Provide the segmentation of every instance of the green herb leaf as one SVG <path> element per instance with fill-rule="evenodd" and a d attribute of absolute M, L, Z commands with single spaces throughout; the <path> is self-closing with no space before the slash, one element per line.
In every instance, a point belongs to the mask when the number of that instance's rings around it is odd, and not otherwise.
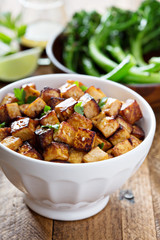
<path fill-rule="evenodd" d="M 29 96 L 27 99 L 26 103 L 30 104 L 31 103 L 36 100 L 37 97 L 35 96 Z"/>
<path fill-rule="evenodd" d="M 21 25 L 21 26 L 17 28 L 17 37 L 20 38 L 25 34 L 27 26 L 25 25 Z"/>
<path fill-rule="evenodd" d="M 12 39 L 7 35 L 1 32 L 0 33 L 0 41 L 2 41 L 4 43 L 9 45 L 11 43 Z"/>
<path fill-rule="evenodd" d="M 103 149 L 104 145 L 104 142 L 103 142 L 99 144 L 98 145 L 99 148 Z"/>
<path fill-rule="evenodd" d="M 57 132 L 59 130 L 60 124 L 48 125 L 50 124 L 46 125 L 42 125 L 41 127 L 43 128 L 47 128 L 54 129 L 54 132 Z"/>
<path fill-rule="evenodd" d="M 26 93 L 23 88 L 19 89 L 20 88 L 14 88 L 14 92 L 15 96 L 18 100 L 18 104 L 20 105 L 25 104 L 25 99 Z"/>
<path fill-rule="evenodd" d="M 0 128 L 4 128 L 6 123 L 4 122 L 0 124 Z"/>
<path fill-rule="evenodd" d="M 80 82 L 76 81 L 73 83 L 76 84 L 79 88 L 79 83 Z"/>
<path fill-rule="evenodd" d="M 83 85 L 79 87 L 81 88 L 80 89 L 84 92 L 89 88 L 84 85 Z"/>
<path fill-rule="evenodd" d="M 98 104 L 101 109 L 104 105 L 105 105 L 108 98 L 107 97 L 103 97 L 102 100 L 101 98 Z"/>
<path fill-rule="evenodd" d="M 44 110 L 42 111 L 44 111 L 41 115 L 41 117 L 47 114 L 47 112 L 51 110 L 51 107 L 47 105 L 45 105 Z"/>
<path fill-rule="evenodd" d="M 82 115 L 84 115 L 84 107 L 80 105 L 82 105 L 82 102 L 80 102 L 78 103 L 74 106 L 74 111 Z"/>

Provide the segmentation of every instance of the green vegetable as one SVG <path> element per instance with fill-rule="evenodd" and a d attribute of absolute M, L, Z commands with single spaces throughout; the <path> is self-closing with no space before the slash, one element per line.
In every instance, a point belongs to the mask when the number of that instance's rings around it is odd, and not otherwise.
<path fill-rule="evenodd" d="M 23 88 L 19 89 L 20 88 L 14 88 L 14 92 L 15 96 L 18 100 L 18 104 L 20 105 L 25 104 L 25 99 L 26 93 Z"/>
<path fill-rule="evenodd" d="M 44 125 L 40 126 L 43 128 L 47 128 L 54 129 L 54 132 L 57 132 L 59 130 L 60 124 L 56 124 L 52 125 Z"/>
<path fill-rule="evenodd" d="M 27 99 L 26 103 L 29 104 L 36 100 L 37 97 L 35 96 L 29 96 Z"/>
<path fill-rule="evenodd" d="M 51 109 L 51 107 L 47 105 L 45 105 L 43 112 L 41 115 L 41 117 L 47 114 Z"/>
<path fill-rule="evenodd" d="M 84 115 L 84 107 L 82 106 L 82 102 L 77 103 L 74 107 L 74 111 L 82 115 Z"/>
<path fill-rule="evenodd" d="M 0 128 L 4 128 L 6 124 L 5 122 L 4 122 L 0 124 Z"/>
<path fill-rule="evenodd" d="M 98 104 L 101 109 L 104 105 L 105 105 L 108 98 L 109 97 L 104 97 L 101 99 L 100 100 Z"/>
<path fill-rule="evenodd" d="M 88 87 L 84 85 L 83 85 L 79 87 L 81 88 L 80 89 L 84 92 L 88 89 Z"/>
<path fill-rule="evenodd" d="M 103 149 L 104 145 L 103 141 L 102 143 L 98 144 L 98 147 L 102 149 Z"/>
<path fill-rule="evenodd" d="M 160 83 L 160 57 L 152 58 L 147 62 L 145 62 L 145 54 L 159 49 L 160 45 L 160 27 L 159 23 L 160 15 L 160 2 L 157 0 L 144 0 L 135 12 L 121 9 L 116 7 L 111 7 L 106 10 L 105 14 L 101 15 L 96 12 L 91 12 L 81 11 L 75 14 L 72 19 L 67 25 L 64 32 L 64 41 L 63 56 L 64 64 L 73 71 L 94 76 L 104 76 L 114 81 L 119 81 L 123 83 Z"/>

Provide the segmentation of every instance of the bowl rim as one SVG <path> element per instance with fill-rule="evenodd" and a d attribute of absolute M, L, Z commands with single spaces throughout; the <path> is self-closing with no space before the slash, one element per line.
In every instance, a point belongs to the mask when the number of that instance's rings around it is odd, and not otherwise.
<path fill-rule="evenodd" d="M 99 165 L 103 164 L 105 162 L 114 162 L 124 158 L 124 154 L 126 158 L 131 152 L 133 153 L 140 150 L 140 149 L 143 150 L 143 145 L 144 147 L 146 143 L 151 137 L 151 141 L 153 138 L 155 133 L 156 125 L 156 121 L 154 113 L 151 107 L 147 101 L 141 96 L 133 90 L 119 83 L 114 82 L 109 80 L 105 80 L 97 77 L 88 76 L 88 75 L 73 74 L 69 74 L 63 73 L 65 74 L 51 74 L 35 76 L 16 81 L 0 89 L 0 93 L 6 90 L 11 87 L 14 89 L 18 85 L 22 86 L 21 85 L 26 83 L 32 81 L 35 83 L 42 79 L 53 79 L 53 75 L 58 81 L 58 78 L 64 78 L 64 80 L 68 80 L 66 79 L 81 77 L 80 81 L 82 81 L 87 78 L 88 79 L 92 78 L 96 81 L 100 81 L 107 84 L 108 83 L 112 85 L 118 86 L 120 88 L 132 94 L 136 97 L 137 97 L 140 102 L 146 107 L 151 119 L 152 123 L 152 127 L 149 129 L 148 134 L 142 142 L 142 143 L 135 148 L 128 152 L 119 156 L 112 158 L 100 161 L 83 164 L 76 163 L 72 164 L 60 163 L 41 160 L 39 160 L 29 157 L 27 157 L 16 152 L 6 147 L 0 143 L 0 149 L 4 150 L 4 151 L 14 155 L 17 159 L 25 159 L 26 161 L 30 161 L 33 163 L 43 164 L 51 166 L 63 167 L 72 168 L 79 166 L 81 168 L 88 166 Z"/>
<path fill-rule="evenodd" d="M 53 47 L 53 46 L 55 42 L 59 37 L 63 35 L 64 30 L 62 30 L 62 31 L 52 37 L 49 41 L 46 47 L 46 51 L 47 55 L 51 61 L 52 63 L 53 64 L 58 68 L 65 73 L 76 74 L 80 75 L 84 75 L 85 74 L 81 74 L 73 71 L 66 67 L 59 61 L 57 59 L 55 56 L 54 52 L 52 51 Z M 159 87 L 160 89 L 160 83 L 147 83 L 149 84 L 145 83 L 144 84 L 142 83 L 138 84 L 134 83 L 130 83 L 128 84 L 124 84 L 122 85 L 133 87 L 146 88 L 155 87 Z M 86 76 L 88 76 L 87 74 Z"/>

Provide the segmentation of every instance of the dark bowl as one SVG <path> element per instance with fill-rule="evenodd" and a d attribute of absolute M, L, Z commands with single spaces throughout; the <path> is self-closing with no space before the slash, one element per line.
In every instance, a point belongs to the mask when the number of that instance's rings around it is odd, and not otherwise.
<path fill-rule="evenodd" d="M 56 73 L 76 73 L 67 68 L 63 65 L 62 53 L 63 49 L 63 42 L 64 38 L 63 33 L 60 33 L 52 39 L 48 44 L 46 49 L 47 53 L 48 56 L 53 64 L 55 74 Z M 156 84 L 127 84 L 126 86 L 132 89 L 138 93 L 146 99 L 148 103 L 153 107 L 151 108 L 156 108 L 160 106 L 160 84 L 154 83 Z"/>

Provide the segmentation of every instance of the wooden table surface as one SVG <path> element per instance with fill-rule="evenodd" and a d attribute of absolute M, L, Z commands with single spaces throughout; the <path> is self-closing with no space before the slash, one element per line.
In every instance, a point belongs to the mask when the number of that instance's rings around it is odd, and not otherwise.
<path fill-rule="evenodd" d="M 160 239 L 160 137 L 160 111 L 155 111 L 157 123 L 157 128 L 153 144 L 147 158 L 137 172 L 127 182 L 123 187 L 111 196 L 108 205 L 99 213 L 91 218 L 79 221 L 75 221 L 67 222 L 51 220 L 40 216 L 29 209 L 25 204 L 23 198 L 23 194 L 11 184 L 0 170 L 0 240 L 123 240 L 155 240 Z M 38 67 L 34 75 L 53 73 L 53 71 L 51 66 Z M 122 197 L 124 191 L 131 190 L 134 196 L 134 200 L 130 201 Z M 95 1 L 92 2 L 88 0 L 88 6 L 95 6 Z M 72 4 L 72 11 L 77 10 L 77 4 Z M 100 1 L 102 7 L 105 3 L 105 1 Z M 126 0 L 120 2 L 125 6 Z M 138 4 L 139 0 L 134 2 L 134 3 Z M 0 87 L 6 84 L 1 83 Z M 81 4 L 85 1 L 80 0 Z M 71 0 L 67 2 L 71 4 Z M 14 5 L 14 9 L 18 9 Z M 71 14 L 71 9 L 68 13 Z M 127 0 L 127 2 L 133 2 Z"/>

